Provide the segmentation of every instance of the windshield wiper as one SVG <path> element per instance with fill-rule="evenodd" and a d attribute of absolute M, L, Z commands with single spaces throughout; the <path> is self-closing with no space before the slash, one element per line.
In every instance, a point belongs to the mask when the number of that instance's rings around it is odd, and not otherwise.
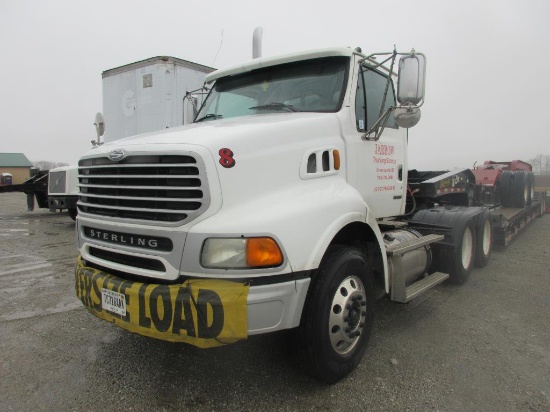
<path fill-rule="evenodd" d="M 196 120 L 195 119 L 195 123 L 200 122 L 204 120 L 212 120 L 224 117 L 222 115 L 212 114 L 213 113 L 209 113 L 204 116 Z"/>
<path fill-rule="evenodd" d="M 271 104 L 256 106 L 251 107 L 248 109 L 263 110 L 279 110 L 286 109 L 289 111 L 294 112 L 298 112 L 301 110 L 296 109 L 291 105 L 290 105 L 283 103 L 269 103 Z"/>

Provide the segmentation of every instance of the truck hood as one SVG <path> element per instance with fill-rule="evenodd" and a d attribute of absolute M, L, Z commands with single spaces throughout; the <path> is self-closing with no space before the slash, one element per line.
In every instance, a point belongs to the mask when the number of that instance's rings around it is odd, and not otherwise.
<path fill-rule="evenodd" d="M 335 113 L 270 113 L 270 114 L 239 117 L 202 122 L 148 133 L 134 136 L 107 143 L 96 149 L 93 149 L 85 155 L 95 155 L 113 150 L 117 148 L 151 144 L 177 144 L 200 145 L 216 152 L 222 147 L 230 145 L 238 145 L 243 140 L 262 140 L 264 145 L 270 140 L 265 138 L 271 134 L 280 145 L 285 138 L 285 131 L 289 131 L 309 130 L 308 134 L 311 135 L 311 128 L 331 134 L 339 133 L 338 119 Z"/>

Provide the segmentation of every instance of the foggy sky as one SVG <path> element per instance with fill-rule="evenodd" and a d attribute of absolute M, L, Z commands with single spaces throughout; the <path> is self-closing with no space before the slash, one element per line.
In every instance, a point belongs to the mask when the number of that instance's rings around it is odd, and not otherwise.
<path fill-rule="evenodd" d="M 101 73 L 105 70 L 154 56 L 169 55 L 219 69 L 251 58 L 252 33 L 257 26 L 263 26 L 263 56 L 329 46 L 360 46 L 365 53 L 391 51 L 394 45 L 403 53 L 413 48 L 427 55 L 426 102 L 422 109 L 422 120 L 409 134 L 409 164 L 410 168 L 435 169 L 471 166 L 475 161 L 494 160 L 531 159 L 540 153 L 550 156 L 548 100 L 550 93 L 550 29 L 547 20 L 550 15 L 550 3 L 546 0 L 422 0 L 393 2 L 286 0 L 259 2 L 250 0 L 194 2 L 184 1 L 56 1 L 0 0 L 0 125 L 0 152 L 22 152 L 32 161 L 44 160 L 74 164 L 91 146 L 90 141 L 95 138 L 94 114 L 102 109 Z"/>

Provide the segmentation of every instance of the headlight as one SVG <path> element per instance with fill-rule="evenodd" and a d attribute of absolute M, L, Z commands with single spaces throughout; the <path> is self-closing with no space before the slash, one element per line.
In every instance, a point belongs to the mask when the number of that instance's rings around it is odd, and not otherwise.
<path fill-rule="evenodd" d="M 203 246 L 201 257 L 201 265 L 206 268 L 229 269 L 238 269 L 274 267 L 281 265 L 283 261 L 282 253 L 278 245 L 272 238 L 266 237 L 259 237 L 255 238 L 211 238 L 206 240 Z"/>

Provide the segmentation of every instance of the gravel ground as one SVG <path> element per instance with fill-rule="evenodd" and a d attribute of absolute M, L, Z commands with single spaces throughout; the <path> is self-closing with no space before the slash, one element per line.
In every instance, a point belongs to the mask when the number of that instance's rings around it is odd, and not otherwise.
<path fill-rule="evenodd" d="M 73 268 L 77 253 L 74 238 L 74 224 L 67 215 L 41 210 L 27 213 L 25 195 L 20 193 L 0 194 L 0 411 L 85 410 L 318 411 L 550 411 L 550 214 L 534 221 L 504 250 L 495 250 L 487 267 L 473 272 L 467 284 L 460 287 L 442 284 L 406 306 L 382 300 L 377 303 L 375 329 L 365 358 L 353 374 L 334 386 L 323 385 L 305 376 L 294 365 L 291 349 L 284 333 L 253 337 L 246 341 L 220 348 L 206 350 L 144 338 L 117 328 L 90 315 L 75 297 Z"/>

